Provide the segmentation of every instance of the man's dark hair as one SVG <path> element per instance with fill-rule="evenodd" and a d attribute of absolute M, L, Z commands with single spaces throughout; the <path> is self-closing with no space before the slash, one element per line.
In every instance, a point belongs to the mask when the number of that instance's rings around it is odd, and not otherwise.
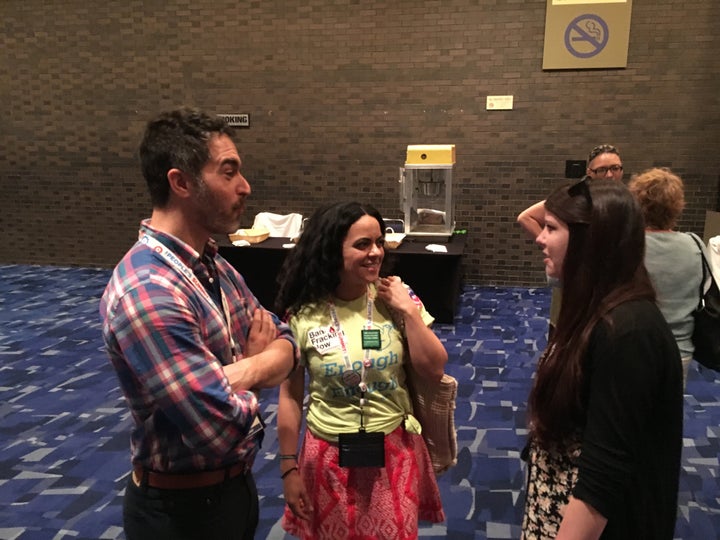
<path fill-rule="evenodd" d="M 602 144 L 595 147 L 590 151 L 587 162 L 588 166 L 597 156 L 606 153 L 612 153 L 621 156 L 618 150 L 615 146 L 608 144 Z"/>
<path fill-rule="evenodd" d="M 210 158 L 208 143 L 213 136 L 222 134 L 232 137 L 234 132 L 221 117 L 212 117 L 197 109 L 183 108 L 176 110 L 162 113 L 148 123 L 139 150 L 141 169 L 149 190 L 153 207 L 162 208 L 167 204 L 169 197 L 168 171 L 174 168 L 184 171 L 194 178 L 199 178 L 202 169 Z"/>

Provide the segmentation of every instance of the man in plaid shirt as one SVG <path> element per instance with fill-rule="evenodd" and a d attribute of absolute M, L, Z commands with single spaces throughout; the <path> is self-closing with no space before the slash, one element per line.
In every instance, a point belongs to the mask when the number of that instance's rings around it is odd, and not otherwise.
<path fill-rule="evenodd" d="M 153 208 L 151 218 L 142 223 L 138 241 L 117 265 L 100 302 L 104 341 L 135 423 L 131 435 L 132 470 L 124 496 L 124 526 L 127 539 L 253 538 L 258 520 L 258 495 L 250 469 L 263 437 L 256 390 L 278 385 L 291 372 L 297 359 L 297 348 L 289 328 L 261 306 L 242 278 L 218 253 L 211 235 L 231 233 L 238 228 L 251 188 L 241 173 L 241 161 L 229 128 L 223 120 L 189 108 L 164 113 L 149 122 L 140 148 L 141 168 L 150 192 Z"/>

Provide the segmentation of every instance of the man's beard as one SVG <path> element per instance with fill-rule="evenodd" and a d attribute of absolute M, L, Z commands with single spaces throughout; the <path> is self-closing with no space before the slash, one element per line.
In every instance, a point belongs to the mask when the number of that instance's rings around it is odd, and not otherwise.
<path fill-rule="evenodd" d="M 233 205 L 230 210 L 231 214 L 228 215 L 224 205 L 218 199 L 218 195 L 210 190 L 202 177 L 198 177 L 195 181 L 197 192 L 197 200 L 198 210 L 205 227 L 214 234 L 227 234 L 235 231 L 239 228 L 240 222 L 240 217 L 244 209 L 244 202 L 240 201 Z"/>

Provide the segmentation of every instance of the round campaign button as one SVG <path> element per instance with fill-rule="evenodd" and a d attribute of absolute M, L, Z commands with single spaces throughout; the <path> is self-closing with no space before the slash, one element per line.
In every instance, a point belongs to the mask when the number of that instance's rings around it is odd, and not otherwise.
<path fill-rule="evenodd" d="M 359 384 L 361 380 L 361 377 L 359 373 L 355 371 L 350 370 L 348 371 L 344 371 L 341 376 L 344 383 L 348 386 L 355 386 Z"/>

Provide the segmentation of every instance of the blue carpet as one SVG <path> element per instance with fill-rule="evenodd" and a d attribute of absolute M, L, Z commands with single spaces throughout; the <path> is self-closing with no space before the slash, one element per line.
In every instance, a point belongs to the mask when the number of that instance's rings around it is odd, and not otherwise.
<path fill-rule="evenodd" d="M 122 494 L 129 467 L 129 416 L 113 371 L 103 351 L 97 310 L 99 298 L 109 277 L 109 270 L 8 265 L 0 267 L 0 540 L 123 539 L 121 516 Z M 464 289 L 454 325 L 437 325 L 435 329 L 451 355 L 447 371 L 459 380 L 457 423 L 460 452 L 458 465 L 438 479 L 448 519 L 444 524 L 421 526 L 420 538 L 464 540 L 518 538 L 523 502 L 524 469 L 519 454 L 525 439 L 525 405 L 536 358 L 544 346 L 550 292 L 546 289 L 468 287 Z M 676 539 L 716 539 L 720 530 L 720 378 L 692 364 L 685 399 L 684 445 Z M 257 538 L 286 539 L 278 523 L 284 505 L 276 455 L 278 448 L 274 427 L 277 401 L 275 390 L 262 393 L 264 413 L 270 424 L 255 470 L 261 501 L 261 523 Z"/>

